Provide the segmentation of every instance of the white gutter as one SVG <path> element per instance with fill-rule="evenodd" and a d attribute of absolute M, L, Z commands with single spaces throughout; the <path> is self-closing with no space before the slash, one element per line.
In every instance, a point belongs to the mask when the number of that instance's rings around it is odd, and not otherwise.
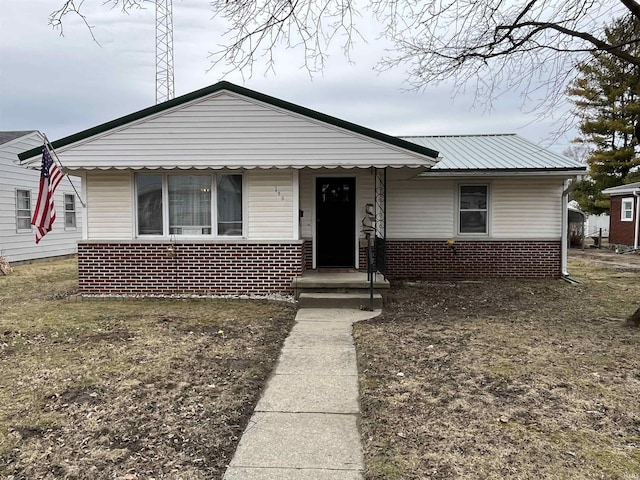
<path fill-rule="evenodd" d="M 576 188 L 578 181 L 578 177 L 574 177 L 573 179 L 563 181 L 563 189 L 561 203 L 562 207 L 561 232 L 561 275 L 563 279 L 575 283 L 577 283 L 573 280 L 571 280 L 568 272 L 568 195 Z"/>
<path fill-rule="evenodd" d="M 636 190 L 633 195 L 637 197 L 636 203 L 636 207 L 634 241 L 634 249 L 639 249 L 639 242 L 640 220 L 640 190 Z"/>
<path fill-rule="evenodd" d="M 561 209 L 562 214 L 561 227 L 561 274 L 563 278 L 569 276 L 568 269 L 568 238 L 567 240 L 568 232 L 568 195 L 569 193 L 568 188 L 565 188 L 562 194 Z M 565 180 L 563 186 L 567 185 Z"/>
<path fill-rule="evenodd" d="M 418 178 L 424 178 L 443 177 L 447 178 L 460 177 L 464 177 L 468 178 L 475 177 L 562 177 L 573 176 L 580 177 L 585 174 L 584 170 L 561 170 L 557 171 L 546 169 L 532 170 L 528 171 L 508 170 L 495 170 L 469 169 L 465 171 L 450 171 L 443 169 L 432 168 L 418 175 Z"/>

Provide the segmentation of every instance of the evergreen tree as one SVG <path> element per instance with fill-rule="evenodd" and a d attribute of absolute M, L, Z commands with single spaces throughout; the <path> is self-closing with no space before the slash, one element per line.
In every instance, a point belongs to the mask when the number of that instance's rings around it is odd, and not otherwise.
<path fill-rule="evenodd" d="M 594 52 L 590 61 L 579 64 L 577 68 L 579 73 L 568 91 L 576 108 L 575 113 L 582 119 L 578 127 L 582 135 L 578 141 L 593 146 L 587 159 L 590 177 L 579 184 L 572 196 L 584 211 L 596 214 L 607 212 L 609 208 L 609 199 L 600 193 L 603 189 L 627 183 L 636 177 L 640 162 L 636 147 L 638 143 L 634 136 L 634 127 L 640 120 L 640 68 L 606 52 Z M 640 45 L 636 42 L 640 35 L 640 21 L 635 16 L 617 20 L 606 32 L 607 40 L 622 45 L 633 54 L 640 54 Z"/>

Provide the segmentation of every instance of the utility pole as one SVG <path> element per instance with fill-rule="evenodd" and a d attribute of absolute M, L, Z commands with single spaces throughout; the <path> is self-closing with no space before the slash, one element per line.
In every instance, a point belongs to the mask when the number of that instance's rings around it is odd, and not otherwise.
<path fill-rule="evenodd" d="M 173 29 L 172 0 L 156 0 L 156 105 L 174 98 L 174 69 L 173 46 Z"/>

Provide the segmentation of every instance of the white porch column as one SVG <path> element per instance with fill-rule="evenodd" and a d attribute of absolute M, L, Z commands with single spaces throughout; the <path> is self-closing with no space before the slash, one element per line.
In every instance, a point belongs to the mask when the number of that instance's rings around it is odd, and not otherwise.
<path fill-rule="evenodd" d="M 299 240 L 301 236 L 300 233 L 301 229 L 300 222 L 300 196 L 299 173 L 299 169 L 294 168 L 292 172 L 292 194 L 293 198 L 292 217 L 293 226 L 292 231 L 292 240 Z"/>

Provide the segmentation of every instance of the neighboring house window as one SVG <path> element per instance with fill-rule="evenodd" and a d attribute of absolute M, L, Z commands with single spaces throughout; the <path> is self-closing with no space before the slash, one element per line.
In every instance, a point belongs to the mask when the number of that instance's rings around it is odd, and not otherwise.
<path fill-rule="evenodd" d="M 459 234 L 488 234 L 488 185 L 461 185 L 459 193 Z"/>
<path fill-rule="evenodd" d="M 64 223 L 66 229 L 76 229 L 76 219 L 75 196 L 72 194 L 64 194 L 64 215 L 65 225 Z"/>
<path fill-rule="evenodd" d="M 241 236 L 243 231 L 242 204 L 242 174 L 230 174 L 206 175 L 138 174 L 136 178 L 137 194 L 137 203 L 138 235 L 198 235 Z"/>
<path fill-rule="evenodd" d="M 18 232 L 25 231 L 23 232 L 31 231 L 31 191 L 29 190 L 18 189 L 16 192 L 16 228 Z"/>
<path fill-rule="evenodd" d="M 633 221 L 634 207 L 634 198 L 623 198 L 621 205 L 621 221 Z"/>

